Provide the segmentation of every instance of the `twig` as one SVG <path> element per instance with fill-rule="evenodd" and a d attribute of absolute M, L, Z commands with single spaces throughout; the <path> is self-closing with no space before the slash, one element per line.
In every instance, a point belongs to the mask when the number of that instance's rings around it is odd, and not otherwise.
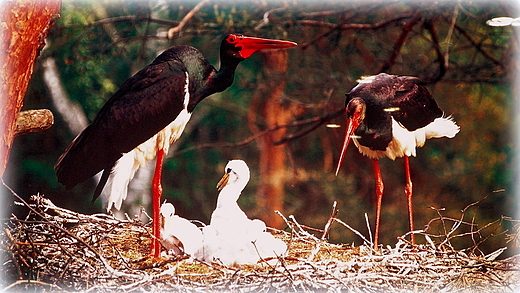
<path fill-rule="evenodd" d="M 368 247 L 372 247 L 373 245 L 373 243 L 365 238 L 360 232 L 352 228 L 352 227 L 341 220 L 336 218 L 335 221 L 346 227 L 346 228 L 350 230 L 361 238 Z"/>
<path fill-rule="evenodd" d="M 395 62 L 395 60 L 399 54 L 401 50 L 401 49 L 405 42 L 409 33 L 412 29 L 420 20 L 422 16 L 422 12 L 417 12 L 419 13 L 416 13 L 413 19 L 402 28 L 402 31 L 400 36 L 397 40 L 394 45 L 394 48 L 389 58 L 388 59 L 383 65 L 379 71 L 380 72 L 388 72 Z"/>
<path fill-rule="evenodd" d="M 95 254 L 110 274 L 115 275 L 119 274 L 111 267 L 103 256 L 101 256 L 99 252 L 90 245 L 83 240 L 62 227 L 48 220 L 47 217 L 36 210 L 32 207 L 22 198 L 7 185 L 2 178 L 1 180 L 4 187 L 5 187 L 17 198 L 22 202 L 33 212 L 43 219 L 47 220 L 48 224 L 61 231 L 73 238 L 82 244 Z M 139 278 L 139 276 L 132 276 L 135 278 Z M 132 275 L 127 275 L 130 276 Z"/>
<path fill-rule="evenodd" d="M 338 209 L 337 211 L 337 201 L 334 201 L 332 208 L 332 210 L 328 220 L 324 228 L 324 230 L 322 236 L 320 240 L 314 249 L 312 250 L 307 259 L 307 261 L 312 261 L 321 248 L 322 245 L 326 240 L 327 235 L 331 227 L 331 225 L 334 221 L 339 211 Z"/>
<path fill-rule="evenodd" d="M 148 252 L 139 252 L 135 256 L 127 254 L 123 248 L 133 246 L 137 240 L 132 237 L 149 239 L 148 232 L 137 221 L 122 221 L 118 223 L 111 217 L 87 216 L 60 208 L 56 211 L 53 204 L 40 198 L 36 205 L 31 202 L 29 216 L 18 219 L 14 214 L 10 219 L 3 237 L 8 239 L 3 247 L 14 257 L 4 264 L 4 272 L 16 273 L 14 262 L 18 262 L 22 278 L 36 278 L 37 282 L 23 280 L 10 285 L 9 291 L 23 288 L 33 290 L 45 285 L 41 279 L 61 287 L 43 287 L 50 292 L 69 290 L 84 292 L 132 291 L 213 292 L 231 291 L 264 292 L 272 291 L 289 292 L 312 292 L 316 291 L 339 292 L 346 291 L 355 293 L 374 292 L 418 291 L 428 293 L 450 291 L 463 292 L 469 285 L 474 291 L 491 292 L 509 292 L 516 288 L 515 280 L 519 270 L 518 255 L 505 260 L 495 261 L 504 249 L 499 249 L 486 255 L 478 256 L 465 250 L 447 250 L 437 249 L 431 240 L 429 245 L 410 246 L 407 241 L 399 240 L 394 248 L 388 247 L 376 253 L 368 240 L 338 218 L 334 206 L 325 227 L 319 239 L 306 232 L 307 228 L 297 222 L 292 215 L 287 219 L 277 211 L 297 237 L 291 238 L 285 257 L 278 257 L 279 262 L 275 265 L 264 265 L 226 266 L 216 263 L 194 262 L 172 258 L 156 261 L 144 256 Z M 361 237 L 367 245 L 352 248 L 330 244 L 326 240 L 332 225 L 331 218 Z M 109 276 L 96 255 L 76 239 L 67 235 L 54 226 L 72 224 L 68 231 L 86 242 L 101 253 L 117 272 Z M 482 230 L 493 228 L 499 222 L 495 221 L 478 229 L 474 224 L 469 234 L 475 235 L 475 246 L 488 238 Z M 306 255 L 316 249 L 316 244 L 329 251 L 331 256 L 309 261 Z M 462 220 L 443 217 L 439 209 L 439 217 L 445 222 Z M 121 237 L 127 238 L 123 247 L 116 244 Z M 500 221 L 514 221 L 506 217 L 501 217 Z M 452 233 L 450 240 L 462 234 Z M 442 241 L 450 231 L 446 228 Z M 411 231 L 407 233 L 425 233 L 420 231 Z M 136 230 L 139 234 L 128 234 Z M 36 212 L 43 214 L 43 219 Z"/>
<path fill-rule="evenodd" d="M 330 30 L 306 43 L 299 45 L 300 48 L 304 49 L 309 46 L 317 42 L 323 38 L 329 35 L 336 30 L 349 30 L 353 29 L 358 30 L 373 30 L 381 28 L 393 22 L 399 21 L 404 19 L 409 18 L 414 14 L 411 13 L 404 13 L 406 14 L 399 15 L 393 18 L 387 19 L 374 24 L 357 24 L 353 23 L 347 24 L 335 24 L 321 21 L 307 20 L 300 20 L 296 21 L 296 24 L 304 26 L 316 26 L 329 28 Z"/>
<path fill-rule="evenodd" d="M 308 237 L 317 241 L 319 240 L 314 236 L 309 233 L 303 229 L 301 225 L 298 223 L 293 215 L 289 215 L 289 217 L 291 220 L 295 225 L 295 226 L 299 228 L 301 234 L 302 234 Z"/>
<path fill-rule="evenodd" d="M 370 242 L 373 246 L 373 242 L 372 233 L 371 231 L 369 219 L 367 213 L 364 214 L 365 220 L 365 221 L 367 228 L 369 236 Z"/>
<path fill-rule="evenodd" d="M 173 39 L 174 35 L 180 32 L 191 18 L 207 3 L 210 1 L 208 0 L 203 0 L 197 4 L 192 10 L 187 13 L 179 23 L 177 26 L 173 27 L 168 30 L 168 39 Z"/>
<path fill-rule="evenodd" d="M 434 21 L 432 20 L 428 20 L 424 23 L 424 27 L 429 31 L 432 38 L 432 42 L 434 47 L 437 54 L 439 66 L 439 72 L 433 80 L 434 81 L 429 81 L 427 82 L 432 82 L 434 83 L 441 80 L 442 78 L 445 74 L 447 70 L 447 67 L 449 62 L 445 60 L 446 55 L 442 53 L 442 51 L 437 33 L 437 32 L 434 25 Z"/>
<path fill-rule="evenodd" d="M 476 49 L 486 58 L 488 59 L 497 65 L 502 66 L 502 65 L 499 60 L 498 60 L 491 55 L 485 51 L 483 49 L 480 43 L 473 39 L 469 33 L 464 29 L 455 23 L 454 26 Z"/>
<path fill-rule="evenodd" d="M 485 196 L 479 200 L 468 205 L 462 210 L 462 213 L 466 213 L 464 212 L 471 207 L 479 204 L 493 194 L 504 192 L 505 192 L 505 189 L 498 189 L 500 190 L 491 191 L 493 192 L 489 193 Z"/>
<path fill-rule="evenodd" d="M 333 204 L 332 208 L 331 213 L 327 222 L 324 228 L 324 230 L 323 234 L 321 238 L 322 241 L 326 240 L 326 239 L 331 227 L 331 225 L 339 212 L 339 211 L 337 208 L 337 201 L 334 201 Z"/>
<path fill-rule="evenodd" d="M 90 23 L 84 24 L 71 24 L 62 26 L 62 28 L 68 29 L 71 28 L 80 28 L 98 26 L 104 25 L 110 23 L 125 21 L 147 21 L 165 25 L 174 26 L 179 25 L 179 22 L 162 19 L 158 19 L 147 16 L 126 15 L 128 16 L 123 16 L 101 19 Z"/>
<path fill-rule="evenodd" d="M 268 11 L 263 14 L 263 18 L 262 22 L 255 27 L 254 30 L 258 30 L 264 26 L 269 24 L 270 22 L 269 16 L 273 13 L 276 12 L 286 10 L 286 7 L 280 7 Z"/>
<path fill-rule="evenodd" d="M 344 113 L 344 109 L 336 111 L 332 113 L 303 120 L 291 122 L 286 124 L 278 125 L 274 127 L 260 131 L 252 135 L 241 141 L 233 143 L 204 143 L 200 144 L 180 150 L 174 153 L 173 156 L 176 156 L 190 151 L 202 149 L 207 148 L 230 147 L 235 147 L 247 145 L 255 140 L 260 137 L 267 134 L 278 130 L 284 128 L 303 126 L 309 124 L 318 123 L 309 129 L 290 136 L 284 138 L 279 141 L 275 142 L 274 141 L 274 145 L 282 144 L 300 137 L 307 134 L 319 126 L 323 124 L 331 119 Z"/>
<path fill-rule="evenodd" d="M 287 219 L 280 211 L 276 210 L 274 212 L 282 218 L 288 227 L 292 227 L 292 225 Z"/>
<path fill-rule="evenodd" d="M 11 292 L 10 290 L 14 288 L 19 285 L 30 285 L 28 284 L 34 285 L 34 284 L 46 287 L 48 287 L 62 291 L 62 288 L 55 284 L 46 283 L 41 281 L 33 280 L 18 280 L 1 290 L 3 291 L 1 292 Z M 46 290 L 41 290 L 44 291 Z"/>
<path fill-rule="evenodd" d="M 449 29 L 446 35 L 446 38 L 444 42 L 446 47 L 444 54 L 444 59 L 445 65 L 443 66 L 447 69 L 448 69 L 449 65 L 449 55 L 451 44 L 451 39 L 453 35 L 454 27 L 459 14 L 459 7 L 462 7 L 459 2 L 455 7 L 453 13 Z"/>
<path fill-rule="evenodd" d="M 309 119 L 300 121 L 297 123 L 292 123 L 291 126 L 295 126 L 299 125 L 315 123 L 314 125 L 309 128 L 296 133 L 285 137 L 282 139 L 273 143 L 275 145 L 279 145 L 287 142 L 301 137 L 311 132 L 320 126 L 334 118 L 342 114 L 346 111 L 342 107 L 342 109 L 336 111 L 332 113 L 322 116 L 316 117 Z"/>

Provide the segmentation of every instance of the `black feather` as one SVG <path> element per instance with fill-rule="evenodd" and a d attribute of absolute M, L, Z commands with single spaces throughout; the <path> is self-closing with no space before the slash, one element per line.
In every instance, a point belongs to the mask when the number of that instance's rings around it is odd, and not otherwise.
<path fill-rule="evenodd" d="M 347 117 L 349 114 L 349 103 L 355 98 L 361 99 L 365 104 L 365 117 L 362 124 L 357 128 L 355 134 L 360 137 L 358 140 L 360 144 L 371 148 L 375 150 L 385 150 L 392 139 L 392 133 L 391 116 L 409 131 L 413 131 L 429 124 L 436 118 L 441 117 L 443 113 L 424 84 L 420 79 L 415 77 L 390 75 L 384 73 L 380 73 L 361 82 L 348 93 L 346 101 L 347 107 Z"/>
<path fill-rule="evenodd" d="M 74 139 L 57 161 L 55 167 L 58 180 L 69 189 L 104 170 L 101 180 L 96 189 L 94 199 L 100 194 L 116 161 L 124 154 L 132 150 L 163 129 L 174 120 L 184 108 L 186 82 L 189 77 L 189 100 L 186 111 L 191 112 L 200 101 L 211 94 L 222 91 L 231 85 L 236 67 L 244 59 L 235 53 L 240 50 L 235 47 L 232 51 L 224 41 L 221 47 L 221 57 L 222 67 L 218 72 L 197 49 L 189 46 L 178 46 L 170 48 L 161 54 L 149 65 L 125 81 L 120 88 L 106 103 L 101 109 L 92 123 Z"/>

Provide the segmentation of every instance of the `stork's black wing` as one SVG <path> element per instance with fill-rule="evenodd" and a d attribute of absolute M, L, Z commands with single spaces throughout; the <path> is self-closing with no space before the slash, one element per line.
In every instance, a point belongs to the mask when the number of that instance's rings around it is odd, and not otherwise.
<path fill-rule="evenodd" d="M 81 133 L 73 141 L 58 160 L 55 166 L 58 180 L 69 189 L 93 176 L 104 169 L 107 174 L 122 154 L 130 151 L 154 135 L 174 120 L 183 108 L 187 78 L 185 66 L 177 58 L 165 61 L 152 63 L 124 82 L 120 89 L 112 96 L 102 108 L 92 123 Z"/>
<path fill-rule="evenodd" d="M 393 85 L 394 95 L 389 97 L 388 104 L 394 119 L 410 131 L 412 131 L 425 126 L 432 122 L 436 118 L 441 117 L 443 113 L 424 84 L 419 78 L 407 76 L 392 76 L 393 80 Z"/>

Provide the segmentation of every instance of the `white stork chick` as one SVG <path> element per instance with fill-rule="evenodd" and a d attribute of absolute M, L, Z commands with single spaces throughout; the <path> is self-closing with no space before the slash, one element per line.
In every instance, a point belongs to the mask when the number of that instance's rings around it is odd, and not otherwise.
<path fill-rule="evenodd" d="M 261 258 L 275 257 L 284 253 L 286 249 L 286 245 L 283 241 L 276 239 L 269 233 L 265 232 L 266 226 L 264 222 L 257 219 L 251 221 L 238 205 L 237 200 L 250 179 L 250 172 L 246 163 L 241 160 L 231 160 L 226 166 L 224 175 L 217 185 L 217 187 L 220 191 L 217 201 L 217 205 L 211 217 L 210 225 L 203 228 L 204 240 L 204 248 L 203 259 L 207 262 L 217 258 L 225 264 L 238 264 L 257 263 Z"/>
<path fill-rule="evenodd" d="M 195 225 L 188 220 L 176 215 L 174 206 L 170 203 L 163 203 L 160 209 L 160 214 L 162 215 L 161 242 L 164 247 L 175 254 L 181 254 L 183 252 L 199 259 L 202 250 L 203 236 L 201 230 Z"/>

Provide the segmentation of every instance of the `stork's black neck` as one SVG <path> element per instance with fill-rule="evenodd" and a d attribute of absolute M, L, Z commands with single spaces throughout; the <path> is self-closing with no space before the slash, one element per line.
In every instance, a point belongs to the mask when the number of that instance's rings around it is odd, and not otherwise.
<path fill-rule="evenodd" d="M 209 83 L 211 83 L 213 88 L 215 89 L 215 92 L 219 92 L 223 91 L 233 84 L 234 77 L 235 71 L 239 63 L 245 59 L 239 59 L 227 56 L 221 54 L 220 58 L 221 62 L 220 69 L 217 71 L 215 76 L 211 79 Z"/>
<path fill-rule="evenodd" d="M 197 51 L 200 59 L 196 62 L 185 62 L 190 78 L 190 102 L 188 106 L 188 111 L 192 112 L 196 105 L 205 98 L 215 93 L 223 91 L 233 84 L 235 71 L 239 63 L 245 59 L 227 56 L 221 52 L 220 60 L 221 62 L 220 69 L 217 71 L 207 60 L 201 53 Z"/>

